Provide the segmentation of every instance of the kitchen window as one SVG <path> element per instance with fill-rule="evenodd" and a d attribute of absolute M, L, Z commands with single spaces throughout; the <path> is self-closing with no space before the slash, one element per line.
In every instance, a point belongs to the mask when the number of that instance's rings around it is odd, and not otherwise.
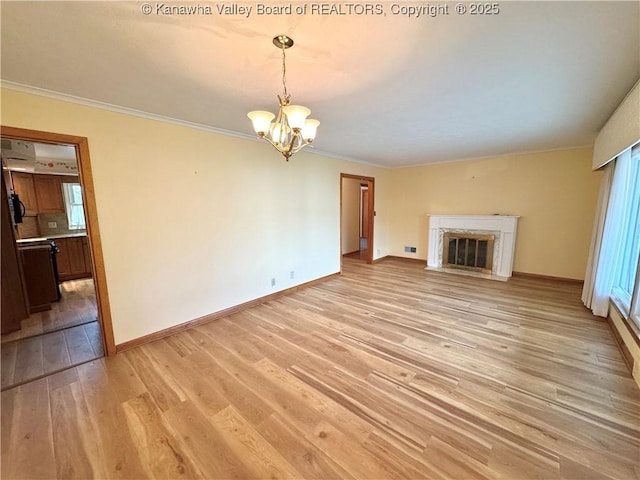
<path fill-rule="evenodd" d="M 86 225 L 83 204 L 81 184 L 77 183 L 64 183 L 62 184 L 68 223 L 68 230 L 86 230 Z"/>

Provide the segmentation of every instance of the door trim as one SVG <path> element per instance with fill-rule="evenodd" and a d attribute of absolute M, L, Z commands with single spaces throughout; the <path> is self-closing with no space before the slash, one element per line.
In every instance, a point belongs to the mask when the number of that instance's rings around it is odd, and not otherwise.
<path fill-rule="evenodd" d="M 54 133 L 6 126 L 0 126 L 0 136 L 7 138 L 44 143 L 73 145 L 76 150 L 80 180 L 83 191 L 89 247 L 92 264 L 92 271 L 96 295 L 98 314 L 98 320 L 101 326 L 102 338 L 104 350 L 107 356 L 115 355 L 116 351 L 107 285 L 103 254 L 99 228 L 98 217 L 89 151 L 88 141 L 86 137 Z"/>
<path fill-rule="evenodd" d="M 374 221 L 375 213 L 374 209 L 375 177 L 366 177 L 366 176 L 341 173 L 340 176 L 340 252 L 342 247 L 342 206 L 343 202 L 342 197 L 342 186 L 344 178 L 349 178 L 359 180 L 366 183 L 369 191 L 368 206 L 368 214 L 367 251 L 366 264 L 373 264 L 374 238 Z"/>

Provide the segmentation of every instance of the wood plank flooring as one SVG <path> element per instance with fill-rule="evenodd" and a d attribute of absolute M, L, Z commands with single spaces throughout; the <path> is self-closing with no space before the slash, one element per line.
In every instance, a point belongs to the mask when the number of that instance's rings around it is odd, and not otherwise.
<path fill-rule="evenodd" d="M 345 258 L 344 275 L 219 320 L 108 358 L 100 359 L 2 393 L 2 478 L 326 478 L 581 479 L 640 479 L 640 392 L 628 373 L 606 323 L 594 317 L 582 306 L 578 286 L 553 281 L 515 278 L 506 283 L 426 271 L 420 265 L 393 259 L 372 266 Z"/>
<path fill-rule="evenodd" d="M 63 282 L 61 286 L 62 299 L 54 304 L 52 310 L 33 314 L 22 322 L 22 329 L 2 336 L 2 343 L 0 347 L 1 359 L 1 378 L 0 385 L 3 390 L 90 360 L 104 356 L 100 327 L 97 321 L 97 311 L 93 283 L 91 279 Z"/>

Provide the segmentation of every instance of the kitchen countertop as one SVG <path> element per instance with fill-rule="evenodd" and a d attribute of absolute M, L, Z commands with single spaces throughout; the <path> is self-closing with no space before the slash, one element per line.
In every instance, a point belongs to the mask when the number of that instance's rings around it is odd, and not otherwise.
<path fill-rule="evenodd" d="M 35 242 L 41 242 L 49 240 L 53 240 L 63 238 L 87 237 L 86 231 L 82 233 L 62 234 L 55 235 L 51 235 L 44 237 L 39 237 L 20 239 L 16 240 L 16 244 L 21 244 Z"/>
<path fill-rule="evenodd" d="M 50 250 L 51 248 L 50 244 L 46 243 L 42 243 L 42 244 L 36 242 L 36 243 L 29 244 L 31 243 L 23 244 L 19 245 L 19 251 L 31 250 L 40 249 L 45 249 Z"/>
<path fill-rule="evenodd" d="M 46 239 L 53 240 L 59 238 L 80 237 L 86 237 L 87 233 L 85 232 L 81 232 L 83 233 L 62 234 L 56 235 L 52 235 L 45 237 Z"/>

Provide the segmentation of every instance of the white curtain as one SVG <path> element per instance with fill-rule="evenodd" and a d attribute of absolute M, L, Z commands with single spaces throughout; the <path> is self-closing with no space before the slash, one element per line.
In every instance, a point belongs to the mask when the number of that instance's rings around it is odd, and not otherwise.
<path fill-rule="evenodd" d="M 601 219 L 601 209 L 596 216 L 596 232 L 602 224 L 602 235 L 595 233 L 592 239 L 592 251 L 590 257 L 591 262 L 588 266 L 586 279 L 582 297 L 586 306 L 591 308 L 594 315 L 606 317 L 608 313 L 609 301 L 614 283 L 620 274 L 622 258 L 619 254 L 625 240 L 624 236 L 627 217 L 627 192 L 630 187 L 628 183 L 630 178 L 631 158 L 631 150 L 630 148 L 617 157 L 613 171 L 613 179 L 610 186 L 605 219 Z M 606 197 L 606 183 L 608 175 L 612 175 L 610 166 L 606 172 L 601 189 L 599 201 L 603 204 Z M 598 239 L 600 244 L 598 249 Z"/>
<path fill-rule="evenodd" d="M 592 308 L 592 303 L 594 287 L 604 228 L 613 178 L 615 162 L 615 159 L 606 165 L 603 169 L 603 176 L 601 182 L 593 229 L 585 278 L 582 295 L 582 301 L 588 308 Z"/>

